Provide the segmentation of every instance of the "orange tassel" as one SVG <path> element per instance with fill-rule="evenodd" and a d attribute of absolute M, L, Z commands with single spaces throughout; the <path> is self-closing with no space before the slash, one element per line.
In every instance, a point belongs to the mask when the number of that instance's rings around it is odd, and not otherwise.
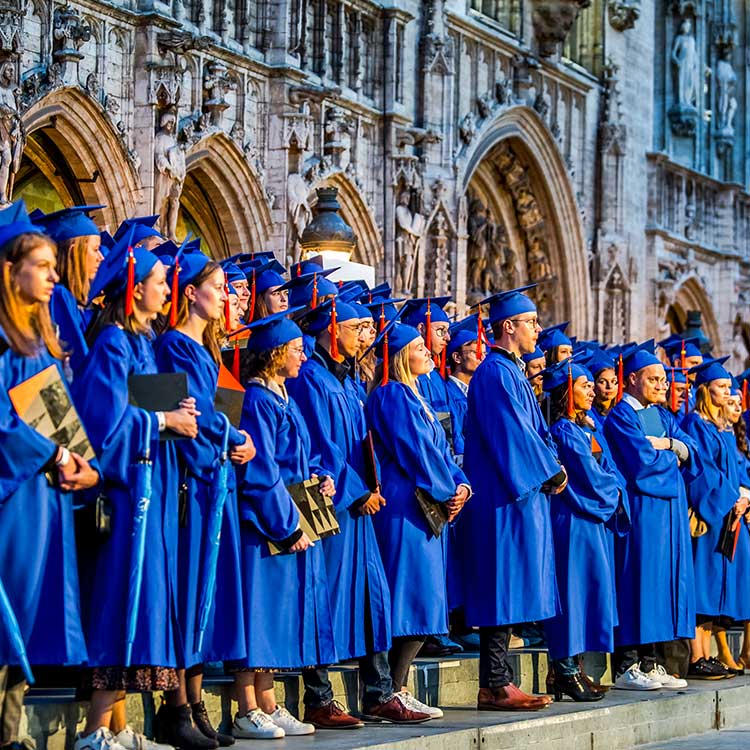
<path fill-rule="evenodd" d="M 572 368 L 569 363 L 568 368 L 567 397 L 567 417 L 571 420 L 575 418 L 575 409 L 573 395 L 573 383 Z"/>
<path fill-rule="evenodd" d="M 425 326 L 426 330 L 425 335 L 425 343 L 428 351 L 432 356 L 432 342 L 431 321 L 432 317 L 429 297 L 427 300 L 427 308 L 425 318 Z"/>
<path fill-rule="evenodd" d="M 256 272 L 253 268 L 252 274 L 250 295 L 250 299 L 248 319 L 248 323 L 253 322 L 254 315 L 256 302 Z"/>
<path fill-rule="evenodd" d="M 125 302 L 125 313 L 127 317 L 133 314 L 134 306 L 135 267 L 135 259 L 132 245 L 128 246 L 127 271 L 126 297 Z"/>
<path fill-rule="evenodd" d="M 741 397 L 741 407 L 743 412 L 747 411 L 748 405 L 748 384 L 747 380 L 743 380 L 742 386 Z"/>
<path fill-rule="evenodd" d="M 313 280 L 313 287 L 311 301 L 311 309 L 316 309 L 318 302 L 318 290 L 317 273 L 315 273 Z"/>
<path fill-rule="evenodd" d="M 330 332 L 331 340 L 331 355 L 334 359 L 338 359 L 339 353 L 337 338 L 338 332 L 336 308 L 335 298 L 332 300 L 331 317 L 331 334 Z"/>
<path fill-rule="evenodd" d="M 301 276 L 302 271 L 301 270 L 301 263 L 298 263 L 296 267 L 296 275 L 297 277 Z"/>
<path fill-rule="evenodd" d="M 686 355 L 685 342 L 686 341 L 682 340 L 681 347 L 681 367 L 684 371 L 686 368 Z"/>
<path fill-rule="evenodd" d="M 685 394 L 684 411 L 686 415 L 689 413 L 689 402 L 690 386 L 690 382 L 686 379 L 686 389 Z"/>
<path fill-rule="evenodd" d="M 478 313 L 477 330 L 476 357 L 478 361 L 482 359 L 482 348 L 484 328 L 482 322 L 481 314 L 480 316 Z"/>
<path fill-rule="evenodd" d="M 440 374 L 442 379 L 445 380 L 446 376 L 446 349 L 443 350 L 440 356 Z"/>
<path fill-rule="evenodd" d="M 670 395 L 671 412 L 677 413 L 677 397 L 675 387 L 674 370 L 671 374 Z"/>
<path fill-rule="evenodd" d="M 379 322 L 379 326 L 378 333 L 382 332 L 386 325 L 386 322 L 384 310 L 384 304 L 381 304 L 381 308 Z"/>
<path fill-rule="evenodd" d="M 381 385 L 386 385 L 389 381 L 389 364 L 388 341 L 388 333 L 386 333 L 383 338 L 383 346 L 384 344 L 383 353 L 382 363 L 383 369 L 383 374 L 382 378 Z"/>
<path fill-rule="evenodd" d="M 369 300 L 368 304 L 371 304 L 372 302 L 372 293 L 371 290 L 368 294 Z"/>
<path fill-rule="evenodd" d="M 234 346 L 232 366 L 232 373 L 235 379 L 239 381 L 240 379 L 240 354 L 239 343 L 235 338 Z"/>
<path fill-rule="evenodd" d="M 624 383 L 624 371 L 623 358 L 621 353 L 618 360 L 618 370 L 617 374 L 618 378 L 617 396 L 616 398 L 618 404 L 621 400 L 623 395 Z"/>
<path fill-rule="evenodd" d="M 177 324 L 178 303 L 179 291 L 179 274 L 180 268 L 179 263 L 179 259 L 176 258 L 173 273 L 171 294 L 170 317 L 170 327 L 174 328 Z"/>
<path fill-rule="evenodd" d="M 228 275 L 225 271 L 225 280 L 224 289 L 226 298 L 224 308 L 225 322 L 225 326 L 226 332 L 230 332 L 230 323 L 231 311 L 229 297 L 229 288 Z"/>

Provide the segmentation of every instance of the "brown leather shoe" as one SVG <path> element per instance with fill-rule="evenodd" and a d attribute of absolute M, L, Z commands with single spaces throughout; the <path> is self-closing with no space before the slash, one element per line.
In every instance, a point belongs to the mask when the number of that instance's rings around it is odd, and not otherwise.
<path fill-rule="evenodd" d="M 480 688 L 477 701 L 477 708 L 481 711 L 536 711 L 548 707 L 552 701 L 552 697 L 546 696 L 534 696 L 526 694 L 511 683 L 505 687 L 492 689 L 486 688 Z"/>
<path fill-rule="evenodd" d="M 319 729 L 339 730 L 344 729 L 354 729 L 364 727 L 364 723 L 358 719 L 346 712 L 338 701 L 332 701 L 331 703 L 315 708 L 306 707 L 304 714 L 304 722 L 312 724 Z"/>
<path fill-rule="evenodd" d="M 592 693 L 600 694 L 604 694 L 610 690 L 610 686 L 594 682 L 592 678 L 582 671 L 580 671 L 579 675 L 582 681 L 588 688 Z"/>
<path fill-rule="evenodd" d="M 408 709 L 395 695 L 388 702 L 376 704 L 362 709 L 362 716 L 365 720 L 370 721 L 399 724 L 421 724 L 431 719 L 430 715 Z"/>

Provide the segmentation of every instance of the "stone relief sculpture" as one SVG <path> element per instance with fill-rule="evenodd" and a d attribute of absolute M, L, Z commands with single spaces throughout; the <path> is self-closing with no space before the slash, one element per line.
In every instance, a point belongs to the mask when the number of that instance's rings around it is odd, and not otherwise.
<path fill-rule="evenodd" d="M 695 37 L 692 30 L 692 22 L 688 19 L 684 19 L 680 26 L 680 30 L 674 41 L 671 58 L 677 73 L 677 104 L 684 108 L 695 108 L 698 97 L 699 75 L 699 63 Z"/>
<path fill-rule="evenodd" d="M 396 285 L 399 292 L 405 294 L 410 294 L 416 262 L 425 228 L 425 218 L 420 212 L 412 212 L 410 207 L 411 197 L 409 191 L 403 190 L 398 196 L 398 204 L 395 211 L 396 225 L 396 257 L 397 261 L 396 278 Z"/>
<path fill-rule="evenodd" d="M 25 134 L 12 88 L 15 76 L 14 64 L 7 60 L 0 68 L 0 206 L 4 207 L 9 204 L 13 189 L 13 182 L 20 165 L 23 150 L 25 143 Z"/>
<path fill-rule="evenodd" d="M 184 150 L 176 139 L 177 118 L 173 112 L 163 113 L 160 119 L 160 128 L 156 135 L 154 142 L 155 173 L 154 178 L 154 209 L 160 215 L 159 226 L 162 235 L 176 242 L 176 231 L 180 201 L 186 175 L 186 167 Z"/>
<path fill-rule="evenodd" d="M 295 231 L 292 262 L 297 262 L 300 258 L 300 252 L 299 239 L 307 225 L 312 220 L 312 211 L 308 201 L 309 187 L 303 176 L 297 172 L 293 172 L 288 175 L 287 184 L 287 206 L 290 219 Z"/>
<path fill-rule="evenodd" d="M 553 270 L 547 254 L 545 244 L 540 236 L 531 237 L 527 258 L 528 270 L 529 279 L 534 282 L 538 282 L 547 280 L 553 277 Z"/>

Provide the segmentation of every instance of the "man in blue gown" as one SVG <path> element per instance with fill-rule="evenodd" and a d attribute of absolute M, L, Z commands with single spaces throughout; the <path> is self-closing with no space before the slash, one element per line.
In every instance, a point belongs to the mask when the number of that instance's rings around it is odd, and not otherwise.
<path fill-rule="evenodd" d="M 473 376 L 469 389 L 465 436 L 464 468 L 475 492 L 457 527 L 465 579 L 465 603 L 467 624 L 480 627 L 480 687 L 477 706 L 481 710 L 538 710 L 549 705 L 551 698 L 527 695 L 513 685 L 513 673 L 506 656 L 511 625 L 548 619 L 559 612 L 548 493 L 562 491 L 568 478 L 559 462 L 532 387 L 527 380 L 522 355 L 534 352 L 540 327 L 533 301 L 522 292 L 531 286 L 494 295 L 488 299 L 495 344 Z"/>

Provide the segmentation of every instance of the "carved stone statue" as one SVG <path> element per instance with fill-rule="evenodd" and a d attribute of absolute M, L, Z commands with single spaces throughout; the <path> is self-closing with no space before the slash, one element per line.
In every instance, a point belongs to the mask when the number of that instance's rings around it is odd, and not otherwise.
<path fill-rule="evenodd" d="M 467 225 L 468 235 L 468 290 L 478 293 L 483 291 L 483 281 L 489 258 L 488 247 L 489 238 L 488 231 L 490 227 L 487 209 L 480 200 L 476 199 L 470 203 Z"/>
<path fill-rule="evenodd" d="M 186 167 L 184 150 L 176 140 L 177 119 L 175 113 L 167 112 L 161 116 L 159 130 L 156 135 L 154 143 L 155 172 L 154 187 L 154 210 L 160 214 L 159 225 L 161 233 L 172 241 L 176 241 L 176 231 L 181 195 L 186 175 Z"/>
<path fill-rule="evenodd" d="M 404 189 L 399 195 L 395 212 L 396 224 L 396 252 L 397 266 L 395 279 L 397 290 L 404 294 L 410 294 L 415 266 L 425 227 L 425 219 L 420 212 L 412 212 L 410 206 L 410 193 Z"/>
<path fill-rule="evenodd" d="M 545 244 L 539 236 L 531 237 L 527 260 L 529 280 L 536 282 L 547 280 L 553 277 L 553 270 L 546 252 Z"/>
<path fill-rule="evenodd" d="M 715 74 L 718 92 L 718 133 L 723 136 L 734 136 L 734 120 L 738 104 L 734 94 L 736 86 L 737 77 L 727 53 L 717 62 Z"/>
<path fill-rule="evenodd" d="M 675 37 L 671 55 L 673 63 L 677 70 L 677 102 L 681 107 L 692 108 L 696 106 L 698 98 L 699 76 L 699 62 L 695 37 L 692 30 L 692 22 L 688 19 L 684 19 L 680 26 L 680 33 Z"/>
<path fill-rule="evenodd" d="M 288 174 L 287 185 L 287 206 L 290 219 L 295 229 L 294 243 L 293 262 L 297 262 L 300 257 L 299 239 L 307 225 L 312 220 L 312 212 L 308 200 L 309 187 L 302 175 L 296 172 Z"/>
<path fill-rule="evenodd" d="M 12 88 L 15 77 L 15 70 L 13 62 L 7 61 L 0 66 L 0 206 L 4 207 L 10 203 L 15 175 L 19 168 L 25 141 L 25 134 L 21 119 L 18 113 L 15 97 Z"/>

